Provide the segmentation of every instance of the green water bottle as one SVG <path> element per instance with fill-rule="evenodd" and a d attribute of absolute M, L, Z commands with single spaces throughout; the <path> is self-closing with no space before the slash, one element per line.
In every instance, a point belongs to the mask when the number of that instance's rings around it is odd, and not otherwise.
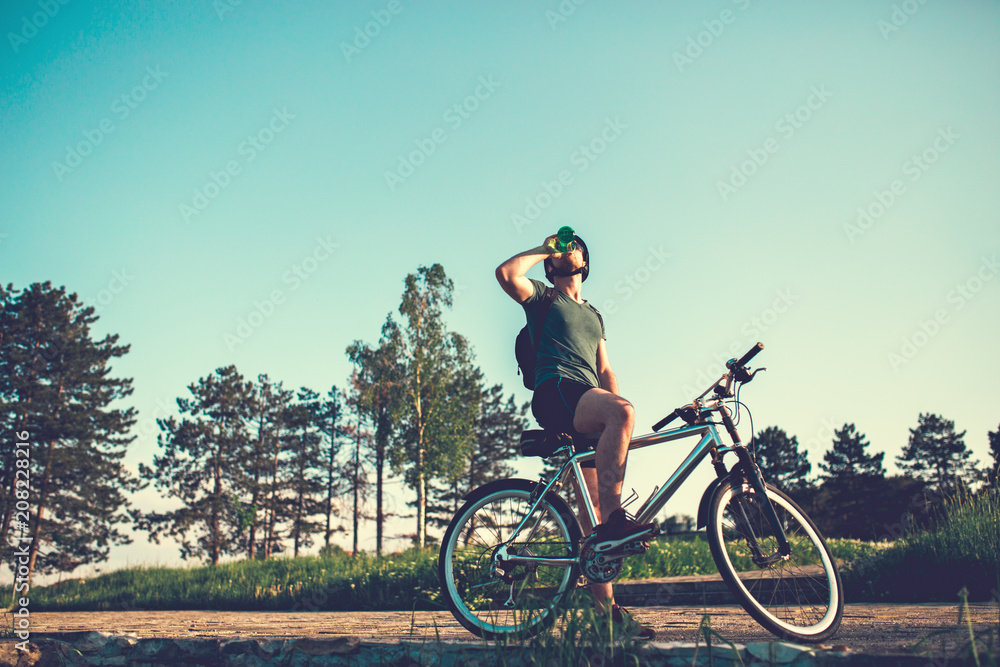
<path fill-rule="evenodd" d="M 555 251 L 560 253 L 574 250 L 576 246 L 575 241 L 575 232 L 570 226 L 563 226 L 558 230 L 554 245 Z"/>

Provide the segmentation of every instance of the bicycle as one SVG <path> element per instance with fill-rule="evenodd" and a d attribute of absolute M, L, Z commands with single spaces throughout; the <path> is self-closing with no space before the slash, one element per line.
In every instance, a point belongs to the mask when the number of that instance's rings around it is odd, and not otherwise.
<path fill-rule="evenodd" d="M 820 531 L 791 497 L 765 482 L 759 468 L 737 432 L 727 402 L 740 406 L 738 390 L 764 368 L 750 372 L 746 365 L 764 346 L 759 342 L 740 359 L 727 362 L 727 371 L 692 403 L 676 409 L 653 426 L 653 433 L 632 439 L 629 451 L 698 436 L 697 445 L 661 487 L 657 487 L 636 513 L 636 522 L 650 523 L 699 463 L 709 456 L 717 475 L 702 495 L 698 511 L 698 530 L 705 526 L 712 556 L 722 577 L 743 608 L 766 630 L 786 640 L 816 643 L 831 637 L 840 626 L 844 601 L 840 573 Z M 646 551 L 645 536 L 610 553 L 594 547 L 593 538 L 584 538 L 575 512 L 556 492 L 572 477 L 582 489 L 581 463 L 595 457 L 593 450 L 575 453 L 568 435 L 527 430 L 522 436 L 522 449 L 544 457 L 562 455 L 567 459 L 549 480 L 504 479 L 488 483 L 469 493 L 444 534 L 439 559 L 439 580 L 448 606 L 462 626 L 485 639 L 526 638 L 553 624 L 569 591 L 577 586 L 581 571 L 589 583 L 605 583 L 619 576 L 626 556 Z M 593 526 L 598 522 L 586 492 L 584 505 Z M 724 426 L 733 443 L 725 446 L 717 429 Z M 658 432 L 679 417 L 687 424 Z M 728 470 L 722 457 L 735 454 L 736 462 Z"/>

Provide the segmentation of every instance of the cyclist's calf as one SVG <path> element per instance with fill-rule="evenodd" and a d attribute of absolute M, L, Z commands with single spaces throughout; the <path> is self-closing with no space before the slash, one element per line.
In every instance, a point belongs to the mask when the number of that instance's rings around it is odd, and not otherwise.
<path fill-rule="evenodd" d="M 635 419 L 633 406 L 624 398 L 602 389 L 594 388 L 586 392 L 579 400 L 573 426 L 582 433 L 602 431 L 596 447 L 597 481 L 599 502 L 599 516 L 605 518 L 620 507 L 620 499 L 626 459 Z"/>

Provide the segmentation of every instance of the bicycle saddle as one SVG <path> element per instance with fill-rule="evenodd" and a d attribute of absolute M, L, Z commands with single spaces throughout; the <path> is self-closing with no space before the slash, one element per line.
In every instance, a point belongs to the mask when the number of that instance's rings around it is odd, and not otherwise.
<path fill-rule="evenodd" d="M 557 433 L 544 430 L 529 430 L 522 432 L 520 438 L 520 448 L 523 456 L 537 456 L 543 458 L 551 457 L 559 449 L 573 444 L 572 435 L 565 433 Z"/>

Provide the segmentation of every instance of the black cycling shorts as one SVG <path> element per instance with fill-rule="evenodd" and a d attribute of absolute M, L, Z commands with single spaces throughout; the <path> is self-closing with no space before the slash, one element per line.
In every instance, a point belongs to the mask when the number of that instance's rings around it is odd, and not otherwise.
<path fill-rule="evenodd" d="M 550 431 L 566 433 L 574 436 L 574 449 L 578 452 L 593 448 L 596 439 L 583 439 L 573 427 L 574 417 L 580 398 L 593 387 L 560 377 L 543 381 L 534 391 L 532 402 L 532 414 L 543 428 Z M 593 461 L 589 461 L 583 467 L 593 467 Z"/>

